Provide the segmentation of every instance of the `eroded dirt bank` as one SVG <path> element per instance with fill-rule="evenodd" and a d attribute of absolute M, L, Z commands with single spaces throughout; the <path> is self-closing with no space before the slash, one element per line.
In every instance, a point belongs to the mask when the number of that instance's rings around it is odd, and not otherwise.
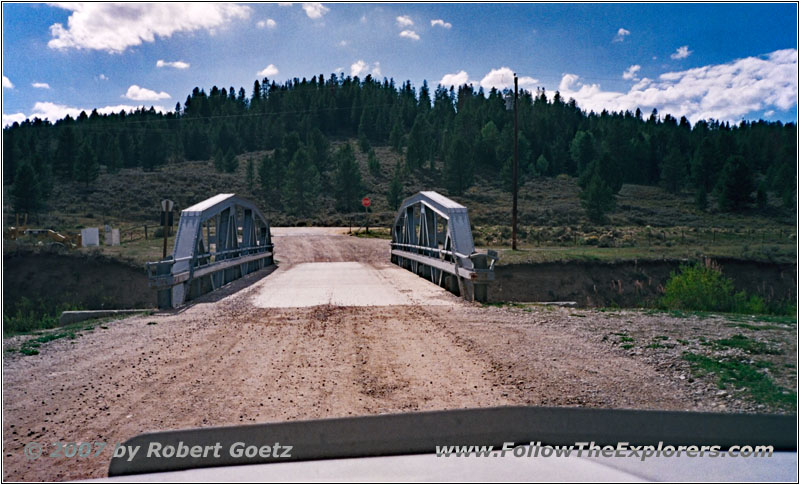
<path fill-rule="evenodd" d="M 653 301 L 663 294 L 663 285 L 669 278 L 671 272 L 677 272 L 682 261 L 651 261 L 608 263 L 577 262 L 568 262 L 500 265 L 496 267 L 495 281 L 489 288 L 489 301 L 543 302 L 548 301 L 573 301 L 583 307 L 601 307 L 605 306 L 638 307 Z M 732 279 L 737 290 L 760 296 L 769 301 L 795 301 L 797 284 L 795 264 L 765 263 L 727 259 L 717 259 L 724 275 Z"/>

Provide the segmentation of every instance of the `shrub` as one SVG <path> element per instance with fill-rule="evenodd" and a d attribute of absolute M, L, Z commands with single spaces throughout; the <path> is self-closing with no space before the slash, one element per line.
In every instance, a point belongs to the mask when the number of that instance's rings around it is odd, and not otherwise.
<path fill-rule="evenodd" d="M 672 273 L 665 286 L 665 291 L 660 303 L 668 309 L 678 309 L 698 311 L 729 311 L 732 306 L 734 291 L 733 285 L 730 279 L 723 276 L 719 268 L 714 266 L 690 265 L 681 265 L 679 273 Z"/>
<path fill-rule="evenodd" d="M 672 273 L 665 286 L 664 296 L 660 300 L 661 306 L 667 309 L 675 309 L 695 311 L 717 311 L 753 314 L 769 314 L 790 315 L 795 313 L 795 307 L 789 302 L 775 302 L 769 303 L 757 295 L 748 295 L 743 291 L 735 292 L 732 281 L 723 275 L 719 267 L 711 262 L 704 265 L 682 265 L 678 273 Z"/>

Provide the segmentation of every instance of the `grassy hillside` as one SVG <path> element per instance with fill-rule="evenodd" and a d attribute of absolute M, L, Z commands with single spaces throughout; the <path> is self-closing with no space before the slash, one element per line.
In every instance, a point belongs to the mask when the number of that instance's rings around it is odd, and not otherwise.
<path fill-rule="evenodd" d="M 684 258 L 704 255 L 787 261 L 795 260 L 795 214 L 780 207 L 780 200 L 771 200 L 766 210 L 737 214 L 695 209 L 691 194 L 675 195 L 653 186 L 625 185 L 617 196 L 616 209 L 610 213 L 606 225 L 596 225 L 587 219 L 578 196 L 580 190 L 574 177 L 563 175 L 557 177 L 539 177 L 527 181 L 521 186 L 519 203 L 521 251 L 504 254 L 505 262 L 563 259 L 591 259 Z M 218 193 L 233 192 L 255 200 L 275 225 L 348 225 L 352 219 L 357 226 L 363 221 L 363 213 L 343 214 L 336 211 L 331 189 L 332 181 L 324 177 L 315 213 L 309 217 L 289 216 L 284 203 L 264 198 L 257 179 L 249 189 L 246 174 L 247 159 L 252 158 L 256 166 L 264 152 L 251 152 L 238 156 L 238 170 L 230 174 L 216 172 L 211 161 L 191 161 L 169 164 L 153 172 L 125 168 L 114 174 L 107 174 L 103 168 L 98 179 L 88 187 L 76 182 L 61 183 L 55 186 L 47 208 L 30 225 L 70 232 L 107 223 L 133 232 L 123 233 L 123 239 L 143 233 L 143 225 L 147 224 L 151 238 L 158 222 L 161 198 L 173 198 L 178 210 Z M 479 174 L 475 184 L 464 195 L 451 197 L 469 207 L 477 245 L 502 249 L 510 246 L 510 217 L 511 195 L 503 189 L 498 177 Z M 394 169 L 401 157 L 388 147 L 374 147 L 380 164 L 380 174 L 373 176 L 367 168 L 367 155 L 355 149 L 367 195 L 373 199 L 373 225 L 388 225 L 394 214 L 385 197 Z M 420 171 L 406 174 L 403 183 L 403 197 L 421 190 L 435 190 L 446 195 L 439 172 Z M 4 195 L 5 224 L 13 224 L 7 186 Z M 332 150 L 345 141 L 333 141 Z"/>

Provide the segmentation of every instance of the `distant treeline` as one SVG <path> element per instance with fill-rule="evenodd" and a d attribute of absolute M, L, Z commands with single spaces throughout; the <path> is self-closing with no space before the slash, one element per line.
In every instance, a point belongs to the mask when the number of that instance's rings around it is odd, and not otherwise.
<path fill-rule="evenodd" d="M 462 193 L 474 183 L 476 172 L 509 188 L 513 156 L 514 122 L 510 93 L 493 89 L 487 93 L 467 85 L 448 89 L 438 86 L 432 94 L 426 82 L 417 92 L 408 81 L 396 87 L 394 80 L 323 75 L 279 83 L 265 79 L 254 83 L 249 98 L 244 88 L 196 89 L 170 113 L 157 113 L 153 108 L 102 116 L 96 111 L 53 123 L 35 118 L 3 129 L 3 182 L 13 185 L 13 199 L 17 211 L 35 211 L 45 203 L 54 183 L 71 179 L 91 186 L 103 164 L 112 173 L 122 167 L 156 170 L 162 165 L 185 160 L 213 160 L 218 171 L 236 171 L 238 154 L 261 150 L 276 150 L 245 170 L 248 177 L 255 178 L 266 193 L 288 203 L 301 201 L 298 211 L 309 211 L 325 174 L 337 181 L 341 210 L 357 207 L 361 177 L 350 146 L 330 154 L 329 138 L 357 138 L 360 149 L 370 154 L 370 169 L 376 164 L 371 145 L 388 145 L 403 156 L 387 194 L 391 205 L 397 205 L 399 179 L 419 171 L 429 171 L 454 195 Z M 521 179 L 566 174 L 579 177 L 584 205 L 592 218 L 602 219 L 623 183 L 658 185 L 671 192 L 692 191 L 699 208 L 715 202 L 721 210 L 736 211 L 767 204 L 768 193 L 788 207 L 794 207 L 796 184 L 796 124 L 760 121 L 731 125 L 712 120 L 694 123 L 652 111 L 584 113 L 573 100 L 564 100 L 557 92 L 549 98 L 542 89 L 534 93 L 522 91 L 519 97 L 519 158 Z"/>

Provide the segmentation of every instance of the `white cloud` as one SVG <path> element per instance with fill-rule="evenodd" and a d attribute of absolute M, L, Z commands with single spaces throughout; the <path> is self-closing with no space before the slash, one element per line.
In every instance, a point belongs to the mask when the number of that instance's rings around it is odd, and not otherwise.
<path fill-rule="evenodd" d="M 270 18 L 266 18 L 268 19 L 262 20 L 257 22 L 256 26 L 259 28 L 265 28 L 272 29 L 276 27 L 277 25 L 276 21 Z"/>
<path fill-rule="evenodd" d="M 367 19 L 366 15 L 362 15 L 360 19 L 360 22 L 363 23 L 367 23 Z"/>
<path fill-rule="evenodd" d="M 2 78 L 2 87 L 5 88 L 12 89 L 14 88 L 14 84 L 9 80 L 9 78 L 3 75 Z"/>
<path fill-rule="evenodd" d="M 415 40 L 419 40 L 420 36 L 415 32 L 411 30 L 404 30 L 398 34 L 402 37 L 409 38 Z"/>
<path fill-rule="evenodd" d="M 37 118 L 50 120 L 52 122 L 62 119 L 68 115 L 76 119 L 83 110 L 88 114 L 93 110 L 90 108 L 80 108 L 49 102 L 36 102 L 30 114 L 18 113 L 2 115 L 2 121 L 3 127 L 18 122 L 22 122 L 28 119 L 32 119 Z M 108 106 L 97 108 L 98 113 L 103 114 L 107 114 L 118 113 L 123 110 L 127 112 L 135 111 L 143 106 L 121 105 Z M 169 110 L 160 105 L 156 105 L 152 107 L 158 112 L 168 112 Z"/>
<path fill-rule="evenodd" d="M 462 70 L 457 73 L 453 73 L 445 74 L 439 82 L 439 84 L 445 87 L 454 86 L 459 87 L 465 84 L 469 84 L 469 77 L 467 71 Z"/>
<path fill-rule="evenodd" d="M 377 77 L 381 76 L 382 72 L 381 74 L 380 62 L 375 62 L 372 69 L 371 73 L 373 77 Z"/>
<path fill-rule="evenodd" d="M 641 66 L 639 65 L 632 65 L 624 71 L 622 77 L 626 80 L 638 80 L 637 73 L 641 68 Z"/>
<path fill-rule="evenodd" d="M 397 25 L 400 27 L 406 27 L 414 25 L 414 23 L 412 19 L 407 15 L 402 15 L 404 16 L 398 16 L 396 17 Z"/>
<path fill-rule="evenodd" d="M 100 80 L 107 80 L 109 79 L 105 74 L 101 73 L 97 78 Z"/>
<path fill-rule="evenodd" d="M 673 59 L 683 59 L 688 57 L 688 56 L 693 52 L 688 49 L 688 45 L 684 46 L 682 46 L 677 49 L 675 53 L 674 53 L 669 56 Z"/>
<path fill-rule="evenodd" d="M 737 121 L 749 113 L 770 109 L 788 110 L 797 105 L 798 71 L 798 53 L 796 49 L 786 49 L 773 52 L 765 56 L 743 58 L 726 63 L 661 74 L 657 80 L 642 79 L 627 92 L 603 91 L 599 84 L 583 84 L 575 74 L 565 74 L 558 89 L 565 99 L 574 98 L 582 109 L 599 112 L 605 109 L 612 111 L 633 111 L 639 107 L 644 113 L 655 108 L 662 114 L 668 113 L 676 117 L 685 116 L 692 122 L 702 119 L 715 119 L 725 121 Z"/>
<path fill-rule="evenodd" d="M 514 73 L 509 67 L 502 67 L 498 69 L 493 69 L 480 81 L 480 85 L 485 89 L 490 89 L 493 87 L 498 89 L 513 88 L 514 86 Z M 520 88 L 532 90 L 535 86 L 538 80 L 527 76 L 522 76 L 517 79 Z"/>
<path fill-rule="evenodd" d="M 289 7 L 293 5 L 293 3 L 291 2 L 278 2 L 277 5 L 281 7 Z"/>
<path fill-rule="evenodd" d="M 341 40 L 337 45 L 340 47 L 345 47 L 349 45 L 351 43 L 347 40 Z"/>
<path fill-rule="evenodd" d="M 72 48 L 102 50 L 112 53 L 124 52 L 128 47 L 140 45 L 144 42 L 154 42 L 156 37 L 167 38 L 177 32 L 192 32 L 198 30 L 212 31 L 236 19 L 242 19 L 250 16 L 250 7 L 228 3 L 61 3 L 54 6 L 73 11 L 67 20 L 67 27 L 60 23 L 56 23 L 50 26 L 51 39 L 47 46 L 56 49 L 67 49 Z"/>
<path fill-rule="evenodd" d="M 775 111 L 773 110 L 767 110 L 769 111 L 765 111 L 764 114 L 765 117 L 770 117 L 774 115 L 775 113 Z"/>
<path fill-rule="evenodd" d="M 452 24 L 441 19 L 435 19 L 430 21 L 430 23 L 432 27 L 436 26 L 440 26 L 446 29 L 450 29 L 452 26 Z"/>
<path fill-rule="evenodd" d="M 271 77 L 276 76 L 279 72 L 278 68 L 273 64 L 270 64 L 262 70 L 256 73 L 257 76 L 264 77 Z"/>
<path fill-rule="evenodd" d="M 33 87 L 39 89 L 50 89 L 50 87 L 48 83 L 36 82 L 34 82 L 30 85 Z"/>
<path fill-rule="evenodd" d="M 303 3 L 302 7 L 308 17 L 314 19 L 320 18 L 330 10 L 321 3 Z"/>
<path fill-rule="evenodd" d="M 351 76 L 360 76 L 368 71 L 368 64 L 362 60 L 358 60 L 351 65 Z"/>
<path fill-rule="evenodd" d="M 154 101 L 164 99 L 170 99 L 171 97 L 167 92 L 158 92 L 148 89 L 140 87 L 137 85 L 131 85 L 123 97 L 137 101 Z"/>
<path fill-rule="evenodd" d="M 190 66 L 190 64 L 180 60 L 176 61 L 171 61 L 158 60 L 155 66 L 159 68 L 166 67 L 171 67 L 177 69 L 188 69 Z"/>
<path fill-rule="evenodd" d="M 623 42 L 625 38 L 625 37 L 629 36 L 631 32 L 628 30 L 623 28 L 619 28 L 616 35 L 613 40 L 612 42 Z"/>

